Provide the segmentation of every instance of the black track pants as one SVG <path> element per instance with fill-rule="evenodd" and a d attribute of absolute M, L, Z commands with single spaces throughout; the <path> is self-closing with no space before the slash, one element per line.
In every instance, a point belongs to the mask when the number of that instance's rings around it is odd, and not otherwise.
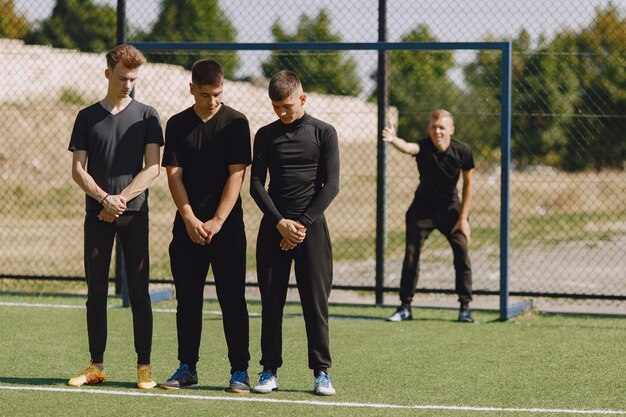
<path fill-rule="evenodd" d="M 326 222 L 324 217 L 317 220 L 307 229 L 305 240 L 294 249 L 287 251 L 282 251 L 279 246 L 281 236 L 273 223 L 264 217 L 261 223 L 258 236 L 256 253 L 258 282 L 260 287 L 262 302 L 262 357 L 260 363 L 265 369 L 276 369 L 282 365 L 282 322 L 292 262 L 295 266 L 295 274 L 305 322 L 308 345 L 308 367 L 314 370 L 329 368 L 332 364 L 329 345 L 328 300 L 332 285 L 332 254 L 331 243 Z"/>

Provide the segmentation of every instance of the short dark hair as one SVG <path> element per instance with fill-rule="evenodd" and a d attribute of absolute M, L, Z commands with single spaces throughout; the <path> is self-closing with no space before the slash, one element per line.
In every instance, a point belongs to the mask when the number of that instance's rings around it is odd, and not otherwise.
<path fill-rule="evenodd" d="M 219 86 L 223 85 L 224 77 L 224 73 L 221 65 L 216 61 L 208 59 L 200 59 L 193 64 L 192 69 L 192 82 L 200 86 L 204 85 Z"/>
<path fill-rule="evenodd" d="M 146 63 L 146 59 L 142 53 L 142 52 L 133 46 L 126 44 L 121 44 L 108 52 L 106 55 L 107 65 L 109 69 L 113 70 L 117 64 L 121 62 L 126 67 L 131 70 L 138 68 Z"/>
<path fill-rule="evenodd" d="M 302 90 L 302 85 L 300 79 L 296 73 L 288 70 L 281 70 L 272 77 L 269 84 L 268 92 L 271 100 L 282 100 L 288 97 L 295 92 Z"/>

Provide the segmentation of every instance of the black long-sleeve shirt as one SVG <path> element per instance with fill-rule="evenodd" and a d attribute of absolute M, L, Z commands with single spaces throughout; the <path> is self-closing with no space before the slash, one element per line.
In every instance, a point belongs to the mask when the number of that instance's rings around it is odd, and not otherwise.
<path fill-rule="evenodd" d="M 334 127 L 305 113 L 303 117 L 287 125 L 278 120 L 260 129 L 255 136 L 250 191 L 253 198 L 264 214 L 273 218 L 276 224 L 284 218 L 300 221 L 306 228 L 322 215 L 339 191 L 339 179 L 340 163 L 337 132 Z M 265 189 L 268 171 L 270 178 L 269 189 Z"/>

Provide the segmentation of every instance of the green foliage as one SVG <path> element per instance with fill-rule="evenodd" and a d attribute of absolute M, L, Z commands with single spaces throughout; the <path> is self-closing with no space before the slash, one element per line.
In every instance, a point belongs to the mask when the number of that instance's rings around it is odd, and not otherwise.
<path fill-rule="evenodd" d="M 541 38 L 538 48 L 531 49 L 529 35 L 524 30 L 513 44 L 516 51 L 513 69 L 514 90 L 516 93 L 513 99 L 513 112 L 516 114 L 512 128 L 512 139 L 514 146 L 513 158 L 518 167 L 540 164 L 550 164 L 559 159 L 557 155 L 565 144 L 566 138 L 562 123 L 553 115 L 571 114 L 578 92 L 578 85 L 571 59 L 562 60 L 562 52 L 572 46 L 568 34 L 560 35 L 551 45 L 544 45 Z"/>
<path fill-rule="evenodd" d="M 576 38 L 577 50 L 580 54 L 578 71 L 581 88 L 580 98 L 577 102 L 575 112 L 579 114 L 592 114 L 597 117 L 576 118 L 571 121 L 568 132 L 571 139 L 567 144 L 564 155 L 563 167 L 568 170 L 573 170 L 613 168 L 623 170 L 626 157 L 626 120 L 623 113 L 626 105 L 626 18 L 621 16 L 615 5 L 611 4 L 604 10 L 599 10 L 591 26 L 581 31 Z"/>
<path fill-rule="evenodd" d="M 493 155 L 492 162 L 500 161 L 499 149 L 501 142 L 501 125 L 500 121 L 501 105 L 501 93 L 500 89 L 501 73 L 501 58 L 499 52 L 482 50 L 478 52 L 475 60 L 464 68 L 464 74 L 467 85 L 462 107 L 470 116 L 456 115 L 456 125 L 477 133 L 470 138 L 465 137 L 471 144 L 475 155 Z M 486 41 L 496 40 L 488 37 Z"/>
<path fill-rule="evenodd" d="M 49 45 L 60 48 L 77 49 L 86 52 L 104 52 L 116 45 L 116 25 L 117 19 L 116 10 L 110 6 L 96 4 L 91 0 L 57 0 L 51 16 L 40 23 L 37 28 L 28 33 L 25 37 L 25 43 Z"/>
<path fill-rule="evenodd" d="M 18 13 L 15 9 L 14 0 L 0 0 L 0 38 L 22 39 L 30 29 L 30 25 L 26 17 Z"/>
<path fill-rule="evenodd" d="M 219 8 L 217 0 L 162 0 L 161 11 L 157 20 L 148 33 L 139 33 L 135 40 L 144 41 L 166 41 L 175 42 L 184 41 L 189 42 L 193 41 L 202 42 L 234 42 L 236 38 L 236 31 L 234 27 Z M 150 61 L 168 63 L 182 66 L 187 69 L 191 69 L 192 64 L 198 59 L 207 57 L 194 53 L 168 54 L 168 55 L 154 53 L 146 55 Z M 225 52 L 211 57 L 221 64 L 227 78 L 233 78 L 240 63 L 235 52 Z"/>
<path fill-rule="evenodd" d="M 514 53 L 512 57 L 512 111 L 513 115 L 511 132 L 512 150 L 512 158 L 517 167 L 521 168 L 535 164 L 542 164 L 553 158 L 565 141 L 562 125 L 553 115 L 572 112 L 572 95 L 575 90 L 576 79 L 568 65 L 569 60 L 563 60 L 561 55 L 553 52 L 557 52 L 554 46 L 545 45 L 545 40 L 541 39 L 538 47 L 533 48 L 529 34 L 523 28 L 512 43 Z M 481 51 L 476 60 L 465 68 L 465 74 L 473 97 L 468 108 L 480 109 L 478 117 L 481 133 L 487 139 L 482 145 L 496 148 L 500 146 L 501 136 L 501 122 L 489 115 L 500 113 L 501 93 L 501 55 L 490 51 Z M 564 39 L 560 38 L 559 47 L 563 47 Z"/>
<path fill-rule="evenodd" d="M 358 96 L 362 89 L 356 72 L 357 64 L 354 59 L 346 56 L 345 52 L 326 51 L 322 52 L 308 51 L 273 51 L 269 59 L 262 64 L 262 70 L 264 75 L 269 78 L 282 69 L 288 69 L 297 73 L 300 77 L 306 91 L 312 91 L 325 94 L 348 95 Z M 316 18 L 312 19 L 305 15 L 301 15 L 295 34 L 287 34 L 278 21 L 273 25 L 272 30 L 275 41 L 280 42 L 341 42 L 341 37 L 332 33 L 330 29 L 330 19 L 327 13 L 323 8 Z"/>
<path fill-rule="evenodd" d="M 390 104 L 398 109 L 398 135 L 409 140 L 416 140 L 427 135 L 428 125 L 432 111 L 439 108 L 444 108 L 454 113 L 456 100 L 460 97 L 460 91 L 449 76 L 449 70 L 455 66 L 452 52 L 448 51 L 437 52 L 425 51 L 394 51 L 390 56 L 389 84 Z M 402 42 L 416 42 L 437 41 L 426 25 L 420 25 L 402 37 Z M 372 78 L 377 76 L 373 73 Z"/>
<path fill-rule="evenodd" d="M 513 41 L 512 84 L 512 158 L 518 168 L 536 164 L 555 166 L 571 171 L 610 168 L 623 169 L 626 156 L 626 120 L 623 116 L 626 100 L 626 18 L 621 17 L 616 7 L 611 4 L 604 10 L 598 10 L 591 26 L 578 32 L 567 30 L 557 34 L 549 43 L 542 36 L 534 47 L 527 32 L 523 29 Z M 469 89 L 465 107 L 476 110 L 483 137 L 479 149 L 498 148 L 500 144 L 500 123 L 490 115 L 500 113 L 500 81 L 501 61 L 499 55 L 483 50 L 464 70 Z"/>

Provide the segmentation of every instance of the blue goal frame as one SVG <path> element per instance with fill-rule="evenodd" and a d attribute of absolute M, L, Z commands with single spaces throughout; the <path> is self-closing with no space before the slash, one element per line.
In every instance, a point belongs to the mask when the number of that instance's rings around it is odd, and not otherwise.
<path fill-rule="evenodd" d="M 521 314 L 532 307 L 532 300 L 525 300 L 511 305 L 509 298 L 510 194 L 511 119 L 511 109 L 512 77 L 511 73 L 512 51 L 511 42 L 384 42 L 362 43 L 298 42 L 252 43 L 198 42 L 128 42 L 142 51 L 182 51 L 186 50 L 237 51 L 243 50 L 254 51 L 331 51 L 374 50 L 379 52 L 409 50 L 417 51 L 458 50 L 489 50 L 500 51 L 502 59 L 501 78 L 501 193 L 500 226 L 500 320 L 506 320 Z M 384 217 L 385 187 L 384 183 L 385 169 L 384 146 L 379 149 L 378 168 L 378 176 L 383 178 L 378 182 L 377 221 L 376 287 L 377 299 L 382 301 L 384 256 L 381 243 L 385 234 Z M 385 120 L 379 117 L 379 133 L 385 125 Z"/>

